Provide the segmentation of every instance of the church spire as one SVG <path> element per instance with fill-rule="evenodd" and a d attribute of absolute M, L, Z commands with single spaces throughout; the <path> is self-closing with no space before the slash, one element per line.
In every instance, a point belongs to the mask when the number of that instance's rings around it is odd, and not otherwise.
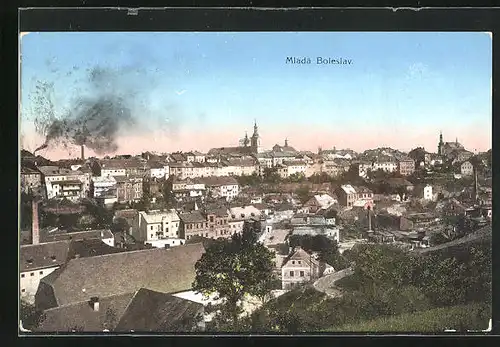
<path fill-rule="evenodd" d="M 285 141 L 285 145 L 283 146 L 288 147 L 288 140 L 286 137 Z"/>
<path fill-rule="evenodd" d="M 258 128 L 256 120 L 254 120 L 254 134 L 252 135 L 257 136 L 258 134 Z"/>

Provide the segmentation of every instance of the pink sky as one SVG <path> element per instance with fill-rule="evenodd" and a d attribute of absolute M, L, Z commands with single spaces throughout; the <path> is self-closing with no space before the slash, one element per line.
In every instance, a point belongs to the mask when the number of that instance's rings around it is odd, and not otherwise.
<path fill-rule="evenodd" d="M 269 150 L 276 143 L 283 145 L 286 137 L 289 144 L 299 150 L 306 150 L 317 152 L 319 145 L 324 149 L 332 149 L 335 145 L 336 149 L 349 148 L 358 151 L 380 147 L 390 147 L 406 151 L 422 146 L 433 153 L 437 150 L 439 130 L 431 129 L 410 129 L 388 128 L 383 132 L 374 132 L 368 129 L 358 128 L 349 131 L 340 129 L 334 130 L 291 128 L 282 127 L 281 129 L 268 129 L 260 131 L 262 147 Z M 179 131 L 174 137 L 166 135 L 159 131 L 153 132 L 148 136 L 132 136 L 122 137 L 117 140 L 119 148 L 116 154 L 136 154 L 146 151 L 167 152 L 197 150 L 205 152 L 214 147 L 236 146 L 242 131 L 225 129 L 215 132 L 203 132 L 184 129 Z M 467 129 L 454 129 L 450 127 L 443 130 L 445 142 L 454 141 L 456 137 L 469 150 L 485 151 L 491 148 L 491 129 L 480 128 L 471 123 Z M 78 157 L 81 150 L 76 145 L 70 155 L 67 149 L 50 148 L 37 153 L 51 159 Z M 32 151 L 44 141 L 40 135 L 31 136 L 23 135 L 24 148 Z M 86 156 L 96 156 L 90 149 L 86 149 Z"/>

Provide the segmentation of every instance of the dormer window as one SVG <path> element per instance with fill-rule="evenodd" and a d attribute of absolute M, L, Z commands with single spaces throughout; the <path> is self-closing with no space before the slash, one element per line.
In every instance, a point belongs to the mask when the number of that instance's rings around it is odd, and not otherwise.
<path fill-rule="evenodd" d="M 27 263 L 31 265 L 32 263 L 33 265 L 33 259 L 29 259 L 28 258 Z"/>
<path fill-rule="evenodd" d="M 245 214 L 243 213 L 241 213 L 241 218 L 244 218 L 245 216 Z"/>
<path fill-rule="evenodd" d="M 52 261 L 56 261 L 56 256 L 52 255 L 51 258 Z"/>

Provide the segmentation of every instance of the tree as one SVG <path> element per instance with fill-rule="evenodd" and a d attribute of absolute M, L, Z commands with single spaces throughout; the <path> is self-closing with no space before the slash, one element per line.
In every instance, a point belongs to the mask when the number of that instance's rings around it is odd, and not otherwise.
<path fill-rule="evenodd" d="M 46 318 L 45 314 L 41 311 L 37 310 L 35 306 L 29 303 L 22 299 L 21 298 L 20 305 L 20 319 L 24 328 L 30 330 L 36 329 Z"/>
<path fill-rule="evenodd" d="M 301 203 L 304 203 L 308 201 L 311 196 L 310 189 L 308 186 L 302 186 L 297 189 L 296 189 L 295 193 L 296 193 Z"/>
<path fill-rule="evenodd" d="M 119 217 L 113 223 L 111 227 L 111 231 L 114 233 L 119 232 L 124 232 L 128 233 L 130 227 L 128 222 L 125 218 Z"/>
<path fill-rule="evenodd" d="M 261 297 L 270 290 L 268 286 L 273 281 L 273 254 L 260 243 L 255 243 L 255 235 L 249 228 L 245 228 L 242 234 L 236 234 L 229 240 L 225 239 L 217 241 L 209 247 L 195 266 L 196 276 L 192 289 L 205 295 L 210 295 L 216 293 L 217 297 L 223 301 L 223 306 L 220 306 L 221 311 L 232 324 L 237 324 L 240 311 L 239 304 L 246 294 Z"/>

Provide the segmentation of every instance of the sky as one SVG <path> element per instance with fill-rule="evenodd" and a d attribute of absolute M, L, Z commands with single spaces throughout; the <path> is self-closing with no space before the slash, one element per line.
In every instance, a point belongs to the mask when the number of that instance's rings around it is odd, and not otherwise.
<path fill-rule="evenodd" d="M 36 84 L 47 83 L 52 84 L 53 117 L 64 118 L 80 95 L 97 92 L 88 83 L 89 70 L 96 67 L 114 71 L 107 92 L 126 93 L 135 122 L 133 126 L 121 125 L 115 139 L 118 149 L 114 154 L 133 154 L 148 151 L 164 152 L 197 150 L 206 151 L 213 147 L 235 146 L 245 134 L 252 135 L 254 120 L 258 123 L 262 148 L 269 149 L 277 143 L 282 145 L 287 137 L 289 144 L 299 150 L 350 148 L 357 151 L 386 146 L 406 151 L 419 146 L 435 153 L 440 130 L 446 141 L 459 141 L 469 150 L 485 151 L 492 147 L 492 41 L 489 33 L 391 32 L 182 32 L 46 32 L 24 34 L 20 39 L 21 64 L 20 91 L 20 129 L 21 147 L 32 151 L 44 142 L 45 136 L 34 129 L 35 118 L 47 118 L 47 108 L 39 107 L 40 97 Z M 78 156 L 80 152 L 76 146 L 65 149 L 54 144 L 38 153 L 52 159 Z M 351 60 L 351 65 L 316 64 L 318 57 Z M 286 64 L 287 57 L 310 58 L 311 64 Z"/>

